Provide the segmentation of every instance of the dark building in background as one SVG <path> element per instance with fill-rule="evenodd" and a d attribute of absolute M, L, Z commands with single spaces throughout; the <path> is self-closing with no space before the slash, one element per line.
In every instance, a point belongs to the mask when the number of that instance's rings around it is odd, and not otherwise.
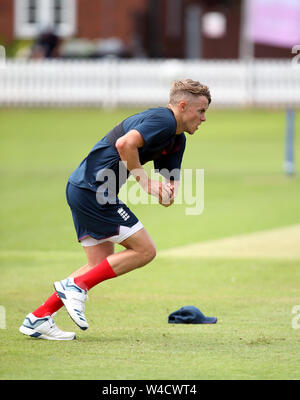
<path fill-rule="evenodd" d="M 143 43 L 149 57 L 176 58 L 201 59 L 235 59 L 239 57 L 241 20 L 241 0 L 148 0 L 148 6 L 144 18 Z M 254 56 L 259 57 L 272 58 L 291 57 L 290 49 L 257 44 L 254 45 Z M 205 29 L 206 15 L 218 14 L 223 17 L 225 24 L 223 34 L 215 35 Z"/>
<path fill-rule="evenodd" d="M 112 38 L 119 38 L 128 49 L 128 55 L 135 57 L 166 58 L 195 59 L 235 59 L 239 57 L 240 51 L 241 7 L 241 0 L 65 0 L 0 0 L 0 43 L 7 47 L 17 39 L 34 39 L 40 34 L 41 25 L 48 29 L 51 24 L 62 41 L 69 37 L 93 40 Z M 291 58 L 291 49 L 255 44 L 253 53 L 255 57 L 276 58 L 284 57 Z"/>

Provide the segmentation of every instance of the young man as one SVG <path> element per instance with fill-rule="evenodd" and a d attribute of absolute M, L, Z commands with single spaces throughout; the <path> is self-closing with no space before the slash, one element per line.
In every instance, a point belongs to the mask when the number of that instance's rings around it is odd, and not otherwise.
<path fill-rule="evenodd" d="M 114 128 L 96 144 L 88 155 L 71 175 L 67 185 L 67 200 L 71 209 L 77 236 L 85 251 L 88 263 L 62 281 L 54 282 L 55 292 L 39 308 L 27 315 L 20 329 L 21 333 L 32 337 L 53 340 L 71 340 L 75 338 L 75 332 L 62 332 L 54 323 L 52 315 L 64 305 L 71 318 L 83 331 L 89 327 L 85 315 L 85 302 L 88 290 L 105 280 L 113 278 L 147 264 L 156 256 L 155 244 L 141 223 L 127 206 L 119 200 L 117 195 L 121 186 L 131 174 L 148 194 L 155 196 L 164 207 L 173 203 L 178 188 L 182 158 L 185 148 L 185 132 L 193 136 L 201 123 L 205 121 L 205 113 L 211 101 L 210 93 L 208 87 L 196 81 L 186 79 L 181 81 L 175 81 L 171 87 L 169 104 L 167 108 L 162 107 L 149 109 L 128 118 Z M 142 165 L 151 160 L 155 161 L 154 166 L 165 178 L 164 182 L 150 180 Z M 114 254 L 114 243 L 118 243 L 125 247 L 123 251 Z"/>

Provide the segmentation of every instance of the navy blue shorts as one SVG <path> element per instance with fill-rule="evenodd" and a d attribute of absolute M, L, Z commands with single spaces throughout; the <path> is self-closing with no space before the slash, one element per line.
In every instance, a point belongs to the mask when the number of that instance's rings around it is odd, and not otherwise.
<path fill-rule="evenodd" d="M 117 198 L 117 204 L 108 204 L 102 205 L 97 202 L 96 197 L 96 192 L 88 189 L 78 187 L 68 182 L 66 189 L 66 197 L 71 210 L 78 240 L 79 241 L 89 236 L 95 239 L 104 239 L 119 234 L 120 226 L 125 226 L 130 228 L 139 222 L 137 218 L 127 206 Z"/>

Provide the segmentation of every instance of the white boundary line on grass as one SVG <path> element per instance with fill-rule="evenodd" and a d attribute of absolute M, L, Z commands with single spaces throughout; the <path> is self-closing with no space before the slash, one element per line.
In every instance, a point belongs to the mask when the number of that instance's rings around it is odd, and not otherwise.
<path fill-rule="evenodd" d="M 246 234 L 214 240 L 204 242 L 200 242 L 166 250 L 160 252 L 158 256 L 165 257 L 169 257 L 184 258 L 188 257 L 203 258 L 249 258 L 294 259 L 300 259 L 300 224 L 291 226 Z"/>

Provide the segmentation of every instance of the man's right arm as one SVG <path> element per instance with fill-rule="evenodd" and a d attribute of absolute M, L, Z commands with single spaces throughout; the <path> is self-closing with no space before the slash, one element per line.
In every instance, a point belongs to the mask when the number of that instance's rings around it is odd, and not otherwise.
<path fill-rule="evenodd" d="M 148 176 L 141 164 L 139 158 L 138 148 L 142 147 L 145 143 L 143 137 L 138 131 L 133 129 L 121 137 L 117 140 L 115 146 L 120 156 L 121 160 L 125 163 L 126 167 L 145 191 L 150 194 L 158 198 L 159 202 L 165 206 L 171 205 L 165 200 L 172 195 L 171 191 L 168 185 L 162 183 L 158 181 L 151 181 Z"/>

